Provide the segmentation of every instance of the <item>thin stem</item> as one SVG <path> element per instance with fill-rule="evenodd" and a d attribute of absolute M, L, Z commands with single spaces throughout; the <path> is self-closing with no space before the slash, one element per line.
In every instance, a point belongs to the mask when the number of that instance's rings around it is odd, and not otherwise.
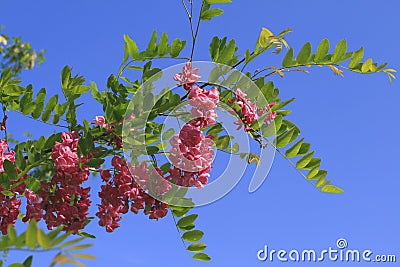
<path fill-rule="evenodd" d="M 7 129 L 6 125 L 3 125 L 4 129 L 4 133 L 5 137 L 4 138 L 7 143 L 8 143 L 8 136 Z M 4 123 L 5 121 L 5 119 L 7 115 L 6 114 L 6 109 L 3 103 L 2 103 L 3 119 Z M 7 149 L 9 153 L 10 149 L 10 148 L 8 147 Z"/>
<path fill-rule="evenodd" d="M 311 63 L 307 64 L 301 64 L 294 66 L 288 67 L 284 67 L 277 69 L 265 75 L 261 76 L 254 80 L 252 81 L 255 81 L 261 78 L 270 76 L 274 75 L 279 72 L 287 72 L 296 71 L 305 72 L 305 70 L 300 68 L 302 68 L 302 67 L 321 66 L 332 66 L 340 68 L 345 70 L 362 74 L 372 74 L 372 72 L 367 73 L 363 73 L 349 68 L 338 64 L 330 63 Z M 294 70 L 293 69 L 293 68 L 298 68 Z"/>
<path fill-rule="evenodd" d="M 188 16 L 188 18 L 191 18 L 191 15 L 185 3 L 185 0 L 182 0 L 182 3 L 186 12 Z"/>
<path fill-rule="evenodd" d="M 165 114 L 167 113 L 158 113 L 159 116 L 166 116 L 177 117 L 185 115 L 189 115 L 191 113 L 187 112 L 183 112 L 185 113 L 179 113 L 173 114 L 169 113 Z"/>
<path fill-rule="evenodd" d="M 164 56 L 162 57 L 144 57 L 140 60 L 145 60 L 152 59 L 150 60 L 157 59 L 169 59 L 186 60 L 190 60 L 190 58 L 184 57 L 178 57 Z M 137 61 L 137 60 L 132 59 L 134 60 L 132 60 L 128 62 L 122 67 L 118 73 L 118 77 L 119 79 L 121 75 L 128 66 Z"/>
<path fill-rule="evenodd" d="M 192 43 L 192 47 L 191 54 L 190 58 L 193 59 L 194 52 L 198 34 L 199 30 L 200 23 L 201 19 L 200 20 L 202 10 L 204 5 L 204 0 L 202 0 L 202 4 L 201 5 L 198 19 L 195 32 L 193 37 L 193 34 L 192 35 L 193 39 Z M 190 1 L 191 3 L 193 2 L 191 1 Z M 193 32 L 193 28 L 192 31 Z"/>
<path fill-rule="evenodd" d="M 171 213 L 174 223 L 175 226 L 179 236 L 186 251 L 187 251 L 187 247 L 185 242 L 183 238 L 182 237 L 181 231 L 180 230 L 177 225 L 176 219 L 172 212 L 172 211 L 170 208 Z"/>
<path fill-rule="evenodd" d="M 8 248 L 5 250 L 10 251 L 19 251 L 32 252 L 36 253 L 37 252 L 43 253 L 44 252 L 56 251 L 60 251 L 61 249 L 62 248 L 57 248 L 43 249 L 39 250 L 35 249 L 19 248 Z"/>
<path fill-rule="evenodd" d="M 269 144 L 290 164 L 296 171 L 297 172 L 307 181 L 317 190 L 318 190 L 312 182 L 308 179 L 304 173 L 299 170 L 296 166 L 290 159 L 286 157 L 286 155 L 271 142 L 268 138 L 264 137 L 262 138 Z"/>
<path fill-rule="evenodd" d="M 17 110 L 14 111 L 26 117 L 39 122 L 43 123 L 48 125 L 55 126 L 67 129 L 69 129 L 69 127 L 62 125 L 50 123 L 37 119 L 36 119 L 31 116 L 24 114 L 21 112 Z"/>

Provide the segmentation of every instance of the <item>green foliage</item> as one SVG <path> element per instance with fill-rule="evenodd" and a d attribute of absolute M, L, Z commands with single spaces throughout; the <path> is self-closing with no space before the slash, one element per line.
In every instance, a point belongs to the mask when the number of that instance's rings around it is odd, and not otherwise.
<path fill-rule="evenodd" d="M 210 55 L 213 62 L 220 63 L 228 65 L 233 65 L 237 63 L 238 61 L 238 56 L 234 54 L 237 52 L 238 48 L 237 48 L 235 40 L 230 40 L 228 44 L 227 43 L 227 37 L 225 37 L 221 39 L 219 37 L 215 36 L 212 40 L 210 44 L 209 49 Z"/>
<path fill-rule="evenodd" d="M 94 259 L 97 258 L 92 255 L 79 253 L 71 254 L 71 251 L 81 250 L 92 246 L 92 244 L 74 245 L 86 239 L 83 237 L 77 238 L 66 241 L 67 237 L 71 237 L 71 233 L 64 233 L 60 235 L 63 228 L 59 227 L 47 233 L 38 227 L 35 220 L 31 220 L 28 225 L 26 231 L 18 235 L 13 226 L 9 225 L 8 230 L 8 234 L 0 237 L 0 249 L 6 252 L 14 250 L 28 251 L 32 253 L 58 250 L 59 252 L 51 262 L 51 266 L 55 266 L 57 264 L 61 265 L 66 262 L 71 263 L 76 266 L 84 266 L 75 258 Z M 33 257 L 31 255 L 25 259 L 23 263 L 15 263 L 8 266 L 17 266 L 28 267 L 32 265 Z"/>
<path fill-rule="evenodd" d="M 190 207 L 186 207 L 169 206 L 172 212 L 174 217 L 179 218 L 175 226 L 183 233 L 181 237 L 183 241 L 191 243 L 190 245 L 186 247 L 188 252 L 193 253 L 192 258 L 196 260 L 205 261 L 210 261 L 211 259 L 207 254 L 203 253 L 207 246 L 207 245 L 203 243 L 197 241 L 201 240 L 204 234 L 201 230 L 194 229 L 195 227 L 194 223 L 198 217 L 197 213 L 188 215 L 186 214 L 190 211 Z"/>
<path fill-rule="evenodd" d="M 319 66 L 329 66 L 336 75 L 343 75 L 343 70 L 347 70 L 363 74 L 368 74 L 380 72 L 386 73 L 390 81 L 395 78 L 394 74 L 396 71 L 390 68 L 385 68 L 388 63 L 381 64 L 375 63 L 370 58 L 363 62 L 362 61 L 364 54 L 364 49 L 362 48 L 354 52 L 347 52 L 347 43 L 344 39 L 337 43 L 332 54 L 329 54 L 330 45 L 329 40 L 325 39 L 320 42 L 317 48 L 315 54 L 311 54 L 311 43 L 306 43 L 300 51 L 296 58 L 294 56 L 294 52 L 293 48 L 290 48 L 284 57 L 282 64 L 283 68 L 279 70 L 282 71 L 288 68 L 304 67 L 308 67 L 316 65 Z M 348 61 L 347 67 L 341 63 Z"/>
<path fill-rule="evenodd" d="M 146 50 L 140 51 L 135 41 L 132 40 L 128 35 L 124 34 L 125 46 L 125 56 L 120 72 L 127 61 L 129 56 L 133 61 L 143 61 L 150 60 L 156 58 L 160 58 L 167 57 L 169 53 L 170 57 L 178 57 L 180 53 L 184 48 L 186 44 L 186 41 L 182 41 L 178 38 L 174 39 L 170 45 L 168 42 L 168 35 L 164 32 L 161 37 L 157 45 L 157 32 L 153 31 L 151 38 L 147 46 Z"/>
<path fill-rule="evenodd" d="M 23 69 L 30 69 L 34 68 L 35 64 L 40 65 L 44 60 L 44 50 L 37 52 L 33 49 L 30 43 L 23 42 L 21 37 L 14 37 L 10 38 L 7 34 L 0 33 L 0 72 L 8 68 L 10 69 L 13 75 L 19 75 Z"/>
<path fill-rule="evenodd" d="M 167 87 L 160 98 L 154 94 L 153 85 L 147 85 L 144 91 L 137 90 L 151 78 L 155 80 L 163 75 L 161 69 L 153 66 L 153 60 L 166 58 L 187 61 L 193 59 L 181 56 L 187 42 L 178 38 L 172 39 L 164 32 L 160 36 L 154 30 L 145 48 L 140 50 L 136 42 L 128 35 L 124 35 L 124 58 L 117 75 L 109 75 L 105 91 L 99 90 L 93 81 L 89 87 L 82 76 L 72 74 L 72 69 L 68 66 L 64 67 L 61 73 L 61 84 L 62 94 L 49 96 L 45 88 L 35 91 L 31 85 L 23 86 L 16 76 L 24 68 L 32 68 L 35 62 L 40 61 L 41 55 L 17 38 L 7 46 L 8 36 L 0 35 L 0 62 L 1 66 L 0 87 L 0 101 L 4 107 L 4 112 L 15 111 L 40 122 L 65 128 L 65 131 L 78 131 L 80 135 L 78 146 L 78 156 L 91 154 L 91 159 L 84 165 L 93 168 L 99 168 L 109 156 L 122 155 L 122 149 L 109 141 L 120 138 L 123 130 L 121 124 L 127 111 L 129 103 L 133 102 L 133 111 L 132 127 L 145 125 L 144 132 L 138 137 L 143 137 L 143 144 L 137 140 L 130 140 L 128 145 L 140 152 L 150 154 L 152 166 L 158 166 L 157 155 L 165 152 L 169 140 L 175 133 L 173 129 L 164 129 L 164 125 L 156 119 L 160 116 L 168 115 L 189 96 L 172 92 Z M 331 193 L 343 193 L 343 190 L 326 180 L 328 171 L 321 169 L 321 159 L 315 157 L 316 153 L 300 134 L 300 128 L 286 117 L 293 111 L 287 108 L 295 99 L 282 100 L 279 96 L 280 91 L 267 77 L 274 74 L 284 77 L 284 73 L 293 70 L 306 72 L 309 66 L 328 66 L 335 74 L 342 75 L 344 70 L 365 74 L 381 72 L 386 73 L 391 82 L 396 71 L 386 67 L 386 63 L 378 66 L 370 57 L 364 61 L 364 48 L 349 53 L 347 42 L 343 40 L 336 44 L 330 53 L 330 41 L 325 39 L 320 42 L 314 53 L 310 42 L 305 43 L 297 54 L 288 44 L 285 38 L 292 29 L 287 29 L 276 35 L 267 28 L 262 28 L 253 50 L 249 49 L 245 50 L 243 55 L 238 54 L 237 42 L 233 39 L 213 37 L 209 46 L 209 51 L 212 61 L 236 68 L 243 64 L 243 70 L 259 56 L 271 50 L 278 55 L 285 47 L 287 51 L 282 60 L 282 67 L 270 66 L 251 74 L 247 71 L 246 76 L 253 80 L 268 103 L 277 102 L 270 110 L 278 115 L 272 124 L 262 124 L 266 117 L 261 117 L 249 126 L 248 134 L 263 147 L 271 145 L 288 160 L 291 165 L 306 179 L 322 192 Z M 43 136 L 34 141 L 31 135 L 27 141 L 17 143 L 14 149 L 16 156 L 16 162 L 4 161 L 5 172 L 0 174 L 0 182 L 5 196 L 14 197 L 12 189 L 23 183 L 35 193 L 40 189 L 41 181 L 48 181 L 53 174 L 54 168 L 50 153 L 55 143 L 61 140 L 59 131 L 47 137 Z M 75 253 L 92 245 L 79 243 L 87 238 L 96 238 L 92 235 L 82 231 L 77 238 L 71 239 L 70 233 L 61 233 L 61 227 L 47 233 L 39 228 L 33 219 L 24 233 L 18 235 L 13 227 L 9 227 L 8 235 L 0 237 L 0 247 L 3 251 L 25 249 L 34 252 L 41 251 L 60 250 L 50 265 L 71 263 L 80 266 L 78 259 L 95 259 L 94 255 Z M 208 245 L 200 241 L 205 234 L 194 225 L 199 215 L 189 213 L 194 204 L 191 199 L 184 198 L 188 190 L 184 187 L 175 187 L 164 195 L 163 201 L 177 203 L 169 206 L 186 248 L 195 260 L 206 261 L 212 260 L 204 251 Z M 260 166 L 260 156 L 251 152 L 239 152 L 239 145 L 233 142 L 233 136 L 225 135 L 222 123 L 218 123 L 203 130 L 214 137 L 215 148 L 225 152 L 237 154 L 249 164 L 254 163 Z M 94 100 L 101 104 L 106 121 L 112 130 L 94 125 L 87 120 L 79 122 L 77 118 L 78 108 L 84 103 L 76 103 L 80 96 L 90 91 Z M 220 101 L 226 104 L 233 96 L 233 92 L 222 88 L 234 84 L 246 89 L 247 84 L 234 73 L 223 81 L 218 80 L 223 70 L 217 68 L 211 73 L 209 83 L 220 82 Z M 223 10 L 211 5 L 231 3 L 231 0 L 204 0 L 197 22 L 208 21 L 223 14 Z M 197 31 L 193 26 L 194 21 L 190 12 L 186 9 L 192 28 L 192 45 L 196 45 Z M 32 256 L 28 256 L 23 263 L 16 263 L 9 266 L 32 266 Z M 171 163 L 166 163 L 159 167 L 164 175 L 171 169 Z M 134 78 L 123 76 L 125 70 L 134 70 Z M 145 122 L 140 117 L 144 108 L 149 120 Z M 254 99 L 256 105 L 261 106 L 261 97 Z M 275 137 L 274 142 L 268 143 L 265 137 Z M 12 184 L 25 175 L 29 176 L 25 179 Z M 60 121 L 66 125 L 59 125 Z"/>

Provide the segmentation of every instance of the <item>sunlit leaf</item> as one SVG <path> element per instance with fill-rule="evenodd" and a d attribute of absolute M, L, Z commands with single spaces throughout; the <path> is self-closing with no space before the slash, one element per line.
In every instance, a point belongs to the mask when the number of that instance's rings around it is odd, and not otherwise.
<path fill-rule="evenodd" d="M 206 261 L 206 262 L 211 260 L 211 259 L 207 254 L 203 253 L 198 253 L 194 255 L 193 254 L 193 259 L 199 260 L 202 261 Z"/>
<path fill-rule="evenodd" d="M 199 240 L 203 237 L 204 233 L 202 231 L 198 230 L 193 230 L 191 231 L 185 232 L 182 236 L 183 239 L 190 242 L 194 242 Z"/>
<path fill-rule="evenodd" d="M 321 190 L 321 192 L 330 193 L 339 194 L 344 193 L 344 190 L 336 186 L 332 185 L 325 185 Z"/>
<path fill-rule="evenodd" d="M 188 250 L 192 252 L 200 252 L 204 250 L 207 246 L 205 243 L 199 242 L 198 243 L 194 243 L 188 246 L 187 250 Z"/>

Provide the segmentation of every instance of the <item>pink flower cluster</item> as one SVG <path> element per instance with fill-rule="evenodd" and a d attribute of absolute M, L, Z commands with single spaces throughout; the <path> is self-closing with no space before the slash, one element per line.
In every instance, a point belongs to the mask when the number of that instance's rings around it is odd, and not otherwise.
<path fill-rule="evenodd" d="M 174 180 L 177 185 L 189 187 L 194 186 L 202 188 L 208 183 L 209 173 L 212 167 L 214 152 L 211 148 L 213 144 L 213 136 L 204 136 L 201 129 L 209 125 L 215 124 L 217 116 L 216 109 L 219 99 L 219 92 L 215 87 L 208 91 L 195 85 L 194 85 L 200 78 L 198 74 L 199 68 L 192 69 L 192 65 L 189 61 L 183 68 L 183 72 L 175 75 L 174 79 L 180 82 L 189 93 L 189 103 L 192 107 L 191 113 L 194 118 L 181 129 L 180 133 L 174 136 L 170 141 L 172 147 L 170 151 L 171 153 L 169 157 L 174 167 L 169 170 L 170 174 L 168 178 Z"/>
<path fill-rule="evenodd" d="M 3 235 L 7 234 L 7 230 L 9 225 L 14 225 L 16 221 L 19 214 L 19 209 L 21 204 L 21 200 L 17 197 L 24 193 L 25 188 L 25 184 L 21 182 L 21 185 L 12 188 L 14 184 L 18 183 L 27 177 L 25 175 L 18 180 L 10 181 L 10 188 L 5 188 L 0 184 L 0 230 Z M 4 161 L 7 160 L 14 163 L 15 161 L 15 151 L 5 152 L 8 148 L 8 143 L 4 140 L 0 140 L 0 173 L 4 173 Z M 1 192 L 8 190 L 12 195 L 6 195 Z M 19 170 L 16 171 L 19 172 Z"/>
<path fill-rule="evenodd" d="M 84 228 L 88 213 L 88 209 L 91 203 L 89 196 L 90 187 L 84 188 L 80 185 L 87 180 L 90 174 L 89 167 L 83 165 L 88 161 L 89 157 L 78 157 L 77 148 L 78 148 L 79 136 L 77 132 L 74 131 L 70 133 L 62 133 L 62 143 L 57 142 L 53 148 L 52 153 L 52 157 L 55 167 L 55 174 L 49 182 L 41 182 L 41 187 L 37 195 L 28 190 L 24 193 L 27 199 L 27 212 L 22 221 L 27 221 L 33 218 L 38 221 L 43 217 L 49 229 L 62 225 L 65 231 L 71 231 L 75 233 Z"/>
<path fill-rule="evenodd" d="M 103 116 L 96 116 L 94 121 L 96 121 L 94 123 L 102 128 L 107 129 L 105 135 L 113 135 L 113 138 L 111 138 L 108 144 L 108 145 L 115 144 L 116 147 L 121 148 L 123 147 L 122 139 L 121 136 L 117 135 L 114 130 L 115 126 L 116 128 L 117 123 L 109 124 L 108 124 Z M 122 124 L 123 120 L 123 118 L 121 122 Z"/>
<path fill-rule="evenodd" d="M 252 104 L 245 93 L 238 88 L 235 93 L 235 99 L 228 100 L 229 104 L 233 104 L 231 114 L 236 114 L 241 118 L 234 123 L 238 126 L 238 130 L 244 125 L 245 131 L 250 131 L 251 128 L 249 126 L 256 120 L 260 117 L 266 114 L 265 123 L 270 124 L 274 120 L 277 115 L 275 111 L 271 112 L 271 108 L 277 103 L 275 102 L 267 105 L 265 108 L 261 109 L 257 108 L 256 104 Z"/>
<path fill-rule="evenodd" d="M 196 68 L 192 69 L 192 62 L 188 61 L 183 68 L 183 72 L 177 74 L 173 76 L 174 80 L 179 82 L 186 90 L 190 90 L 195 83 L 200 79 L 200 76 L 197 74 L 199 70 L 199 68 Z"/>
<path fill-rule="evenodd" d="M 98 205 L 99 210 L 96 214 L 100 219 L 99 226 L 105 226 L 107 232 L 112 232 L 120 226 L 121 215 L 126 213 L 130 210 L 137 215 L 140 209 L 144 209 L 144 213 L 151 219 L 158 219 L 166 216 L 168 205 L 155 199 L 149 194 L 162 197 L 172 186 L 165 180 L 160 169 L 154 168 L 150 170 L 145 161 L 139 166 L 130 167 L 124 160 L 117 156 L 112 157 L 112 165 L 117 173 L 112 177 L 110 170 L 101 170 L 101 178 L 107 183 L 101 186 L 101 191 L 99 194 L 102 203 Z"/>

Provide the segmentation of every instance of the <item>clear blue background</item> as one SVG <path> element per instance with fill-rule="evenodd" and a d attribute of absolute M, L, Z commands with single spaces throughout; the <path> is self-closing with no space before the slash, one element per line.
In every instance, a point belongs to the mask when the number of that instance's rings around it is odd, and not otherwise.
<path fill-rule="evenodd" d="M 277 262 L 259 262 L 255 253 L 266 245 L 273 249 L 311 249 L 320 250 L 335 246 L 336 240 L 341 237 L 346 238 L 351 249 L 371 249 L 377 254 L 396 254 L 400 262 L 399 168 L 399 81 L 390 86 L 385 74 L 367 76 L 345 73 L 345 78 L 334 76 L 328 68 L 313 68 L 310 74 L 295 73 L 273 78 L 283 97 L 297 97 L 291 108 L 295 111 L 289 117 L 302 129 L 302 133 L 323 160 L 322 167 L 329 170 L 329 178 L 346 190 L 344 196 L 319 193 L 278 155 L 264 185 L 252 195 L 247 192 L 250 177 L 244 177 L 236 188 L 224 198 L 210 205 L 194 210 L 200 215 L 196 226 L 205 231 L 204 241 L 209 245 L 206 251 L 213 259 L 210 263 L 194 262 L 188 255 L 182 245 L 170 215 L 158 222 L 150 221 L 146 216 L 129 214 L 123 218 L 121 227 L 112 234 L 108 234 L 94 222 L 87 230 L 96 235 L 95 246 L 87 251 L 98 256 L 97 261 L 86 261 L 88 266 L 282 266 Z M 44 86 L 49 92 L 58 93 L 60 89 L 59 74 L 66 63 L 90 81 L 95 81 L 103 90 L 110 73 L 116 73 L 123 56 L 123 34 L 128 33 L 144 50 L 153 29 L 168 33 L 171 39 L 177 37 L 189 40 L 190 34 L 187 19 L 180 0 L 158 1 L 60 1 L 21 1 L 1 0 L 1 22 L 9 35 L 21 36 L 35 47 L 47 49 L 46 60 L 42 66 L 22 75 L 24 83 L 32 83 L 37 91 Z M 328 38 L 333 44 L 345 37 L 352 51 L 364 45 L 366 54 L 379 62 L 389 61 L 391 66 L 400 69 L 399 2 L 394 0 L 378 1 L 353 0 L 321 1 L 312 0 L 264 1 L 234 1 L 234 4 L 221 6 L 225 11 L 224 15 L 201 25 L 195 60 L 209 60 L 208 45 L 214 34 L 236 39 L 241 52 L 248 48 L 253 48 L 261 27 L 267 27 L 276 33 L 288 27 L 295 28 L 286 40 L 298 51 L 305 41 L 311 41 L 315 48 L 321 39 Z M 9 131 L 19 138 L 25 129 L 38 136 L 53 130 L 13 115 L 9 121 Z M 358 264 L 325 262 L 316 264 L 287 263 L 286 266 L 366 266 L 364 262 Z M 101 107 L 90 104 L 80 109 L 88 120 L 100 113 Z M 33 266 L 47 266 L 54 253 L 35 255 Z M 280 62 L 275 55 L 267 55 L 257 62 L 259 68 Z M 93 196 L 98 188 L 98 177 L 91 180 Z M 11 252 L 12 260 L 21 259 L 28 254 Z M 380 266 L 398 266 L 392 262 Z M 162 62 L 162 67 L 176 62 L 170 62 Z"/>

